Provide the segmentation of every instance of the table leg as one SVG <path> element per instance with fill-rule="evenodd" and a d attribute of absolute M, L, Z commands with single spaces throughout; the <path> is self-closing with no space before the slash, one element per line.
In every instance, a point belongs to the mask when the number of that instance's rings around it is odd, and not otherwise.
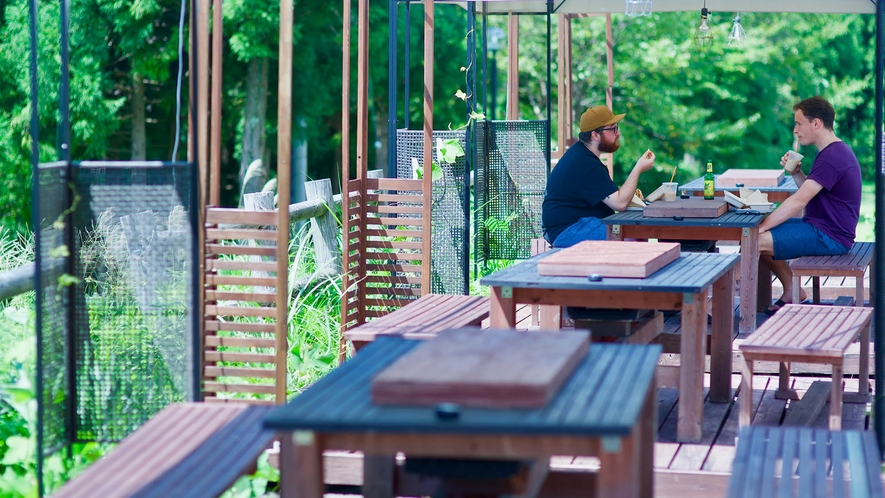
<path fill-rule="evenodd" d="M 870 338 L 870 326 L 868 323 L 864 328 L 860 335 L 860 348 L 859 371 L 859 394 L 865 397 L 869 396 L 869 380 Z"/>
<path fill-rule="evenodd" d="M 677 438 L 678 442 L 700 442 L 702 435 L 703 403 L 703 378 L 705 363 L 705 343 L 707 326 L 706 313 L 705 292 L 683 294 L 681 321 L 680 369 Z"/>
<path fill-rule="evenodd" d="M 760 261 L 758 264 L 757 300 L 756 312 L 763 312 L 772 302 L 772 274 L 770 269 L 765 264 Z"/>
<path fill-rule="evenodd" d="M 711 348 L 711 376 L 710 401 L 718 403 L 727 403 L 732 399 L 731 384 L 732 360 L 732 344 L 734 328 L 733 302 L 734 290 L 734 267 L 713 284 L 713 298 Z"/>
<path fill-rule="evenodd" d="M 396 464 L 395 455 L 380 455 L 364 454 L 363 463 L 364 468 L 362 493 L 365 498 L 388 498 L 395 496 L 394 491 L 394 476 Z"/>
<path fill-rule="evenodd" d="M 757 285 L 759 261 L 758 254 L 758 231 L 756 227 L 744 228 L 741 240 L 740 261 L 741 268 L 740 273 L 741 278 L 740 295 L 740 319 L 739 330 L 741 334 L 749 334 L 755 331 L 756 327 L 757 293 Z"/>
<path fill-rule="evenodd" d="M 642 488 L 640 474 L 642 463 L 639 457 L 639 445 L 641 437 L 634 431 L 633 435 L 621 438 L 619 451 L 607 451 L 603 449 L 599 456 L 600 460 L 600 470 L 597 474 L 597 492 L 595 496 L 602 498 L 651 498 L 650 495 L 641 495 Z"/>
<path fill-rule="evenodd" d="M 829 428 L 832 432 L 841 430 L 842 407 L 842 392 L 843 370 L 842 365 L 833 365 L 832 370 L 831 397 L 830 403 Z"/>
<path fill-rule="evenodd" d="M 510 297 L 504 297 L 504 288 L 497 286 L 492 288 L 490 299 L 490 328 L 501 329 L 506 329 L 515 328 L 515 303 L 512 297 L 512 287 L 508 293 Z"/>
<path fill-rule="evenodd" d="M 753 418 L 753 377 L 754 361 L 744 358 L 741 365 L 742 371 L 739 405 L 739 426 L 743 427 L 751 425 Z"/>
<path fill-rule="evenodd" d="M 562 317 L 562 307 L 554 305 L 540 305 L 539 308 L 540 319 L 539 330 L 546 331 L 557 331 L 561 329 Z"/>
<path fill-rule="evenodd" d="M 640 496 L 650 498 L 654 496 L 654 447 L 657 436 L 657 389 L 654 381 L 648 391 L 645 401 L 645 406 L 641 415 L 639 434 L 642 436 L 639 442 L 639 478 L 641 486 L 640 492 Z"/>
<path fill-rule="evenodd" d="M 309 431 L 296 431 L 292 433 L 284 434 L 281 439 L 280 471 L 281 485 L 281 498 L 321 498 L 325 490 L 323 481 L 322 446 L 318 436 L 314 433 Z"/>

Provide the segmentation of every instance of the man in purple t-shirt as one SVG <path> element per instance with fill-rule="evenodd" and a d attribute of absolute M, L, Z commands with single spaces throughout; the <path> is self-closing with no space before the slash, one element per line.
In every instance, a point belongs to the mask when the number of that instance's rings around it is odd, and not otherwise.
<path fill-rule="evenodd" d="M 814 144 L 819 152 L 807 177 L 801 170 L 801 164 L 791 173 L 799 189 L 759 225 L 759 257 L 774 273 L 783 285 L 784 293 L 765 313 L 771 315 L 792 299 L 792 273 L 786 260 L 809 255 L 835 255 L 848 253 L 854 241 L 861 200 L 861 175 L 858 161 L 851 148 L 834 134 L 835 111 L 831 104 L 819 95 L 802 101 L 793 107 L 795 121 L 794 132 L 803 146 Z M 795 218 L 804 208 L 805 215 L 802 219 Z M 787 155 L 783 155 L 781 164 L 786 165 Z M 802 300 L 807 294 L 800 289 Z"/>

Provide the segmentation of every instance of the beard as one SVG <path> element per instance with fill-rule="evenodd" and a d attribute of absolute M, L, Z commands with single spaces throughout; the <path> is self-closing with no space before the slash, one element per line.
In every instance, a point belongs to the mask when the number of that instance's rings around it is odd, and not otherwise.
<path fill-rule="evenodd" d="M 600 152 L 607 153 L 613 153 L 619 149 L 619 137 L 615 137 L 614 139 L 610 141 L 605 139 L 604 135 L 600 137 L 600 142 L 598 148 Z"/>

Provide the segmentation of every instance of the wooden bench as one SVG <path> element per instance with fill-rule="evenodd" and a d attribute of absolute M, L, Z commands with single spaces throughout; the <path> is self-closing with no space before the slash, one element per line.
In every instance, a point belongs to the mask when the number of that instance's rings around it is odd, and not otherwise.
<path fill-rule="evenodd" d="M 743 428 L 739 433 L 732 475 L 729 483 L 728 498 L 756 498 L 763 496 L 790 498 L 795 497 L 808 498 L 830 496 L 879 497 L 884 496 L 880 476 L 880 454 L 874 433 L 857 431 L 831 431 L 820 429 L 758 426 Z"/>
<path fill-rule="evenodd" d="M 791 362 L 832 364 L 832 383 L 830 391 L 830 407 L 829 426 L 833 431 L 841 428 L 843 358 L 846 350 L 860 335 L 859 396 L 864 403 L 868 395 L 870 324 L 873 314 L 872 308 L 787 304 L 738 347 L 743 355 L 740 406 L 740 426 L 750 425 L 752 421 L 752 399 L 753 361 L 777 361 L 781 363 L 781 372 L 778 392 L 783 396 L 795 398 L 789 389 L 789 370 Z"/>
<path fill-rule="evenodd" d="M 477 326 L 490 315 L 489 297 L 480 296 L 428 294 L 409 304 L 391 313 L 346 331 L 345 338 L 353 343 L 355 349 L 358 350 L 374 340 L 379 335 L 399 334 L 413 338 L 429 338 L 443 330 Z"/>
<path fill-rule="evenodd" d="M 216 497 L 228 489 L 239 476 L 252 472 L 258 457 L 273 440 L 274 432 L 263 427 L 264 416 L 271 407 L 229 403 L 186 403 L 170 405 L 125 439 L 105 457 L 92 464 L 85 472 L 66 484 L 53 496 L 65 498 L 76 497 L 171 497 L 178 496 L 199 497 Z"/>
<path fill-rule="evenodd" d="M 848 253 L 835 256 L 806 256 L 795 259 L 789 264 L 793 275 L 793 291 L 792 302 L 797 303 L 801 302 L 800 294 L 801 290 L 800 282 L 803 277 L 812 277 L 812 300 L 814 304 L 820 304 L 820 277 L 854 277 L 856 281 L 855 306 L 864 306 L 864 274 L 868 267 L 874 266 L 873 259 L 875 246 L 874 242 L 856 242 Z M 870 281 L 872 287 L 874 279 L 872 277 Z M 873 294 L 871 288 L 871 301 Z"/>

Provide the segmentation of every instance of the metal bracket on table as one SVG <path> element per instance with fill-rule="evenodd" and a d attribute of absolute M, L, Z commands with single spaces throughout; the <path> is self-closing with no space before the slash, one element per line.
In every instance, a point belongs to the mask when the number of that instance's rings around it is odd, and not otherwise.
<path fill-rule="evenodd" d="M 309 446 L 314 444 L 314 431 L 305 431 L 294 431 L 292 437 L 293 443 L 297 446 Z"/>
<path fill-rule="evenodd" d="M 615 235 L 616 235 L 620 234 L 621 228 L 621 226 L 616 224 L 612 225 L 611 226 L 611 233 Z"/>
<path fill-rule="evenodd" d="M 622 438 L 617 436 L 602 436 L 602 448 L 603 452 L 610 453 L 616 453 L 620 452 L 621 448 L 621 444 Z"/>
<path fill-rule="evenodd" d="M 750 230 L 753 228 L 751 227 L 743 227 L 742 230 L 742 236 L 744 237 L 748 237 L 750 234 Z"/>
<path fill-rule="evenodd" d="M 507 299 L 509 299 L 513 297 L 513 288 L 510 286 L 505 286 L 501 287 L 501 297 Z"/>
<path fill-rule="evenodd" d="M 694 304 L 695 300 L 695 295 L 692 293 L 683 293 L 683 304 L 689 305 Z"/>

